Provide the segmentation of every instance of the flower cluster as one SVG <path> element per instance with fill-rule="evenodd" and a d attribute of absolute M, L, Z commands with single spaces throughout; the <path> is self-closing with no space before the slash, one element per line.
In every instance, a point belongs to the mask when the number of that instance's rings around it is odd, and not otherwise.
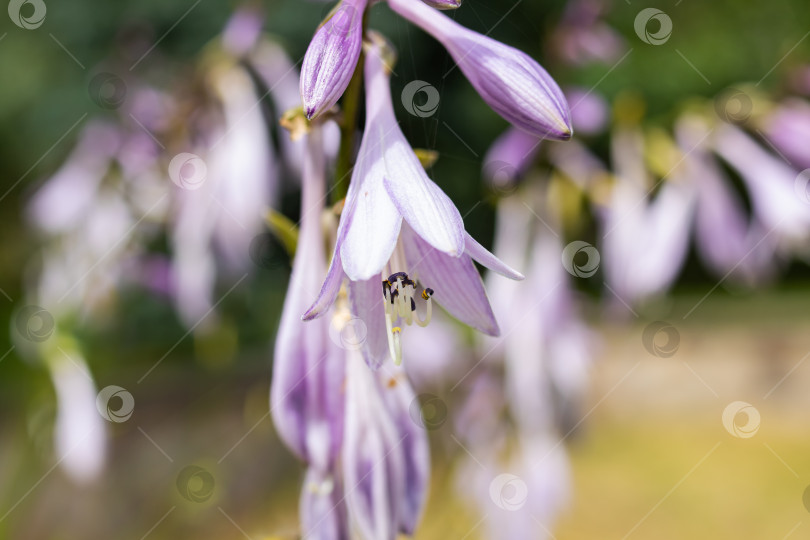
<path fill-rule="evenodd" d="M 299 509 L 305 538 L 360 538 L 385 540 L 414 532 L 424 505 L 429 471 L 429 453 L 424 425 L 413 420 L 412 407 L 420 405 L 401 366 L 404 326 L 426 326 L 432 319 L 434 301 L 461 322 L 493 337 L 500 331 L 474 261 L 512 280 L 524 279 L 467 234 L 458 208 L 428 175 L 401 130 L 395 116 L 389 83 L 396 55 L 385 37 L 364 27 L 367 0 L 344 0 L 330 14 L 313 37 L 303 62 L 300 82 L 304 116 L 310 121 L 303 177 L 302 222 L 291 281 L 276 345 L 271 405 L 275 423 L 285 443 L 309 466 Z M 542 68 L 526 54 L 461 26 L 435 9 L 457 9 L 459 1 L 388 0 L 390 9 L 424 29 L 442 43 L 482 98 L 499 114 L 532 137 L 565 140 L 572 134 L 567 103 L 558 86 Z M 322 251 L 321 215 L 333 215 L 324 209 L 324 166 L 319 131 L 337 115 L 329 114 L 356 76 L 365 77 L 365 127 L 336 229 L 328 237 L 335 240 L 328 269 Z M 313 304 L 306 309 L 306 298 L 326 273 Z"/>

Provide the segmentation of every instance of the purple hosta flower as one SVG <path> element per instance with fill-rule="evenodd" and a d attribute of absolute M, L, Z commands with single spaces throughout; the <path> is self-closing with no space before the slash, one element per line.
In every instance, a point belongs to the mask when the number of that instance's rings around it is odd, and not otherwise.
<path fill-rule="evenodd" d="M 302 217 L 296 254 L 275 347 L 273 376 L 271 392 L 271 411 L 277 429 L 284 443 L 321 476 L 332 469 L 342 441 L 343 425 L 343 406 L 344 352 L 329 339 L 329 319 L 325 318 L 306 324 L 301 322 L 300 315 L 319 286 L 326 267 L 321 226 L 321 212 L 323 208 L 325 181 L 324 159 L 320 129 L 315 126 L 307 137 L 307 146 L 302 183 Z"/>
<path fill-rule="evenodd" d="M 499 200 L 495 247 L 499 257 L 526 269 L 527 281 L 517 286 L 510 282 L 499 282 L 493 306 L 504 328 L 503 340 L 485 339 L 479 349 L 489 363 L 500 362 L 503 366 L 503 380 L 495 378 L 496 366 L 488 366 L 475 381 L 458 430 L 469 453 L 476 457 L 462 463 L 459 476 L 461 489 L 486 517 L 491 537 L 525 539 L 552 537 L 549 530 L 568 498 L 570 489 L 569 468 L 564 445 L 559 438 L 560 429 L 571 430 L 559 420 L 567 418 L 583 397 L 591 355 L 588 332 L 576 316 L 567 276 L 561 264 L 548 264 L 559 257 L 564 247 L 546 227 L 555 227 L 555 216 L 546 214 L 542 225 L 517 195 Z M 503 410 L 513 419 L 512 429 L 504 428 Z"/>
<path fill-rule="evenodd" d="M 521 51 L 463 27 L 445 15 L 418 1 L 410 0 L 389 0 L 389 4 L 394 11 L 422 28 L 443 44 L 478 93 L 494 110 L 512 124 L 541 138 L 565 140 L 571 138 L 572 130 L 568 105 L 558 85 L 538 63 Z"/>
<path fill-rule="evenodd" d="M 255 46 L 259 39 L 261 34 L 263 23 L 263 18 L 259 12 L 253 8 L 248 7 L 244 7 L 237 10 L 230 18 L 221 36 L 224 50 L 237 57 L 245 55 Z"/>
<path fill-rule="evenodd" d="M 768 139 L 797 167 L 801 169 L 810 168 L 810 147 L 807 143 L 810 138 L 810 102 L 798 99 L 791 99 L 781 104 L 766 118 L 764 131 Z"/>
<path fill-rule="evenodd" d="M 600 219 L 604 230 L 601 253 L 606 281 L 619 302 L 634 303 L 650 296 L 664 292 L 676 278 L 684 262 L 687 253 L 695 195 L 687 181 L 682 178 L 683 168 L 676 168 L 662 183 L 655 194 L 651 195 L 653 185 L 646 169 L 643 154 L 644 142 L 640 133 L 628 130 L 615 133 L 612 139 L 616 179 L 606 207 L 600 210 Z"/>
<path fill-rule="evenodd" d="M 249 255 L 251 242 L 264 228 L 264 216 L 268 207 L 273 206 L 278 178 L 278 168 L 261 108 L 256 106 L 259 100 L 248 71 L 237 65 L 216 67 L 210 74 L 211 90 L 219 100 L 222 111 L 199 111 L 204 123 L 198 147 L 192 147 L 193 155 L 175 155 L 169 168 L 169 174 L 176 185 L 172 191 L 176 207 L 171 228 L 176 304 L 182 320 L 189 327 L 197 325 L 211 313 L 213 305 L 213 288 L 217 277 L 216 250 L 228 269 L 234 274 L 243 273 L 252 267 Z M 174 162 L 179 166 L 172 170 Z"/>
<path fill-rule="evenodd" d="M 810 215 L 807 204 L 795 194 L 795 181 L 798 173 L 776 156 L 768 152 L 737 127 L 725 124 L 717 128 L 714 137 L 714 149 L 741 177 L 750 195 L 754 214 L 776 238 L 787 243 L 800 244 L 810 235 Z"/>
<path fill-rule="evenodd" d="M 541 139 L 520 129 L 512 127 L 500 135 L 491 146 L 484 158 L 483 167 L 484 178 L 498 191 L 509 191 L 530 167 L 540 148 Z"/>
<path fill-rule="evenodd" d="M 729 179 L 711 155 L 706 135 L 708 128 L 700 118 L 687 116 L 680 119 L 676 126 L 676 138 L 684 154 L 685 172 L 697 193 L 695 224 L 696 247 L 701 258 L 716 274 L 751 283 L 759 282 L 773 274 L 776 239 L 767 236 L 767 231 L 760 220 L 755 217 L 749 218 L 741 198 L 734 190 Z"/>
<path fill-rule="evenodd" d="M 604 16 L 608 7 L 606 2 L 602 0 L 576 0 L 568 3 L 559 25 L 555 30 L 551 40 L 553 46 L 562 61 L 575 65 L 580 65 L 592 62 L 614 63 L 627 48 L 625 41 L 616 30 L 604 22 Z"/>
<path fill-rule="evenodd" d="M 367 540 L 394 540 L 398 533 L 412 535 L 420 518 L 428 487 L 429 473 L 429 449 L 425 429 L 411 418 L 409 408 L 416 398 L 408 383 L 402 368 L 389 366 L 377 371 L 369 371 L 360 354 L 351 350 L 348 360 L 348 371 L 345 439 L 342 456 L 347 506 L 352 527 L 361 533 L 361 537 Z"/>
<path fill-rule="evenodd" d="M 300 90 L 306 117 L 311 119 L 332 108 L 340 98 L 347 87 L 354 73 L 361 52 L 363 16 L 368 0 L 342 0 L 317 30 L 308 48 L 302 64 Z"/>
<path fill-rule="evenodd" d="M 587 90 L 580 88 L 574 88 L 566 91 L 565 94 L 568 101 L 571 105 L 571 111 L 572 123 L 574 128 L 578 134 L 591 135 L 601 134 L 605 129 L 608 123 L 609 117 L 609 106 L 604 98 L 592 90 Z"/>
<path fill-rule="evenodd" d="M 493 256 L 464 231 L 462 218 L 449 198 L 428 178 L 397 124 L 392 105 L 389 83 L 389 69 L 383 61 L 383 47 L 376 35 L 366 57 L 367 122 L 339 226 L 334 254 L 326 279 L 317 300 L 304 316 L 306 321 L 323 314 L 334 301 L 345 276 L 349 278 L 348 292 L 352 314 L 362 320 L 367 328 L 367 338 L 363 350 L 367 363 L 378 367 L 389 354 L 397 364 L 402 359 L 399 345 L 400 323 L 423 325 L 429 322 L 432 299 L 436 300 L 452 315 L 464 323 L 490 335 L 497 335 L 498 329 L 479 276 L 472 262 L 473 258 L 494 271 L 515 279 L 522 277 Z M 417 312 L 426 309 L 425 319 Z M 417 281 L 423 292 L 418 293 Z"/>

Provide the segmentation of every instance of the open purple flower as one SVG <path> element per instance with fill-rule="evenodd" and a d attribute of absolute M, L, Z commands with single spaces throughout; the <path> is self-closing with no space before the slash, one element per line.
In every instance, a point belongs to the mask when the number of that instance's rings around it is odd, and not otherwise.
<path fill-rule="evenodd" d="M 353 75 L 360 55 L 362 43 L 362 18 L 368 0 L 343 0 L 329 15 L 319 28 L 310 43 L 303 61 L 301 76 L 301 94 L 306 117 L 311 119 L 334 106 L 345 91 Z"/>
<path fill-rule="evenodd" d="M 412 0 L 389 0 L 390 7 L 396 12 L 429 33 L 444 46 L 481 97 L 499 114 L 512 124 L 541 138 L 567 140 L 572 134 L 569 108 L 561 89 L 545 70 L 527 54 L 493 39 L 463 27 L 445 15 L 418 1 Z"/>
<path fill-rule="evenodd" d="M 452 202 L 428 177 L 397 124 L 393 109 L 389 84 L 389 69 L 383 59 L 384 52 L 380 37 L 374 36 L 366 57 L 367 101 L 367 123 L 339 227 L 333 259 L 318 298 L 303 318 L 308 321 L 322 315 L 334 301 L 345 277 L 350 279 L 348 291 L 352 314 L 362 320 L 367 328 L 367 338 L 362 350 L 369 365 L 378 367 L 389 354 L 397 364 L 401 359 L 398 322 L 425 324 L 429 322 L 433 297 L 459 321 L 491 335 L 497 335 L 499 331 L 479 275 L 473 264 L 473 259 L 496 272 L 514 279 L 522 279 L 521 275 L 502 263 L 465 232 L 461 216 Z M 426 315 L 423 320 L 416 310 L 418 297 L 424 300 Z M 422 286 L 422 292 L 417 296 L 417 280 Z"/>

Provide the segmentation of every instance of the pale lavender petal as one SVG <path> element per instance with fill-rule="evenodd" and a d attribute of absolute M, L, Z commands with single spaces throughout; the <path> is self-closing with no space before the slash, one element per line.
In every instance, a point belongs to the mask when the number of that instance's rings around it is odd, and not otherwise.
<path fill-rule="evenodd" d="M 366 7 L 366 0 L 343 0 L 337 9 L 318 30 L 310 43 L 303 61 L 301 75 L 301 94 L 306 115 L 311 119 L 334 106 L 343 94 L 353 75 L 360 55 L 362 42 L 362 25 L 363 13 Z"/>
<path fill-rule="evenodd" d="M 463 27 L 445 15 L 421 3 L 410 0 L 388 0 L 391 8 L 405 18 L 422 28 L 443 44 L 481 97 L 498 113 L 514 125 L 542 138 L 566 140 L 572 136 L 570 113 L 564 96 L 558 85 L 538 63 L 521 51 Z"/>
<path fill-rule="evenodd" d="M 510 267 L 494 255 L 481 245 L 467 233 L 465 231 L 465 253 L 487 268 L 507 278 L 520 281 L 524 279 L 523 275 Z"/>
<path fill-rule="evenodd" d="M 462 322 L 487 334 L 494 336 L 499 335 L 499 329 L 490 305 L 480 277 L 470 257 L 464 253 L 459 257 L 451 257 L 435 249 L 424 241 L 407 226 L 403 225 L 400 238 L 403 246 L 408 267 L 416 274 L 422 287 L 434 289 L 433 298 L 453 316 Z"/>
<path fill-rule="evenodd" d="M 427 495 L 430 473 L 430 456 L 426 429 L 412 417 L 411 412 L 418 399 L 408 381 L 402 368 L 388 364 L 384 373 L 378 374 L 388 379 L 383 381 L 382 394 L 397 430 L 399 445 L 397 449 L 403 456 L 403 481 L 396 483 L 400 490 L 394 494 L 400 532 L 409 535 L 413 534 L 420 519 Z"/>
<path fill-rule="evenodd" d="M 387 331 L 385 323 L 384 298 L 382 293 L 381 276 L 378 275 L 368 280 L 360 281 L 350 281 L 348 285 L 348 292 L 352 316 L 360 319 L 365 326 L 366 332 L 365 340 L 362 344 L 362 354 L 371 369 L 377 369 L 381 364 L 390 359 Z"/>
<path fill-rule="evenodd" d="M 352 217 L 341 246 L 341 255 L 344 270 L 350 280 L 366 280 L 379 275 L 390 258 L 396 244 L 402 219 L 387 193 L 383 182 L 385 167 L 379 140 L 368 132 L 363 138 L 352 176 L 351 185 L 357 188 L 350 196 Z"/>
<path fill-rule="evenodd" d="M 304 321 L 308 321 L 318 318 L 325 314 L 334 303 L 345 276 L 342 266 L 339 249 L 336 249 L 319 293 L 315 301 L 306 311 L 301 318 Z"/>
<path fill-rule="evenodd" d="M 384 156 L 385 172 L 385 187 L 400 215 L 429 243 L 439 250 L 457 256 L 464 250 L 463 222 L 456 207 L 437 185 L 430 180 L 397 124 L 391 99 L 388 71 L 381 56 L 380 45 L 370 47 L 366 59 L 367 107 L 370 117 L 367 123 L 366 138 L 377 143 L 369 151 Z"/>
<path fill-rule="evenodd" d="M 302 533 L 303 538 L 311 540 L 350 540 L 345 504 L 343 500 L 343 491 L 335 476 L 310 467 L 307 471 L 301 493 L 299 508 Z"/>
<path fill-rule="evenodd" d="M 369 370 L 358 353 L 350 350 L 347 361 L 348 378 L 345 435 L 343 451 L 343 475 L 347 487 L 346 502 L 352 527 L 358 529 L 365 540 L 395 540 L 398 529 L 396 501 L 394 495 L 400 491 L 395 484 L 402 481 L 404 472 L 404 463 L 396 428 L 381 395 L 375 372 Z"/>

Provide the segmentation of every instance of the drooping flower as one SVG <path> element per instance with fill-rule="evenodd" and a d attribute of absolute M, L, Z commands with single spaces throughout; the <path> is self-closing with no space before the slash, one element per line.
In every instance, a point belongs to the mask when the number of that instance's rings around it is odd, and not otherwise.
<path fill-rule="evenodd" d="M 353 75 L 360 56 L 362 43 L 362 22 L 367 0 L 342 0 L 319 27 L 309 45 L 303 61 L 301 75 L 301 94 L 306 117 L 312 119 L 333 107 L 344 93 Z"/>
<path fill-rule="evenodd" d="M 314 127 L 308 135 L 302 182 L 302 217 L 297 248 L 275 347 L 273 377 L 271 391 L 271 409 L 274 422 L 281 437 L 289 448 L 323 476 L 332 469 L 342 443 L 343 423 L 343 406 L 342 381 L 344 377 L 344 353 L 329 337 L 329 318 L 324 318 L 306 325 L 301 322 L 300 315 L 319 286 L 326 265 L 321 224 L 325 185 L 324 155 L 319 127 Z"/>
<path fill-rule="evenodd" d="M 353 487 L 346 494 L 346 503 L 352 525 L 358 529 L 365 540 L 394 540 L 398 533 L 412 535 L 419 521 L 427 492 L 430 464 L 426 430 L 411 418 L 409 408 L 416 398 L 401 368 L 388 366 L 377 371 L 370 371 L 357 351 L 351 351 L 348 357 L 348 364 L 345 444 L 343 450 L 343 475 L 347 486 Z"/>
<path fill-rule="evenodd" d="M 679 119 L 675 127 L 675 136 L 684 154 L 684 163 L 686 174 L 696 192 L 697 200 L 695 219 L 695 241 L 697 250 L 707 267 L 718 275 L 750 284 L 759 282 L 773 274 L 775 263 L 774 253 L 777 241 L 775 235 L 769 236 L 765 225 L 755 216 L 748 216 L 742 199 L 733 189 L 730 180 L 711 154 L 710 144 L 707 140 L 708 126 L 699 117 L 685 116 Z"/>
<path fill-rule="evenodd" d="M 401 358 L 398 322 L 428 324 L 432 299 L 436 300 L 452 315 L 466 324 L 491 335 L 497 335 L 498 328 L 472 258 L 494 271 L 514 279 L 523 278 L 502 263 L 465 232 L 461 216 L 451 201 L 427 175 L 407 142 L 396 121 L 389 86 L 389 69 L 384 60 L 387 54 L 381 37 L 374 34 L 366 56 L 367 122 L 339 226 L 333 259 L 318 298 L 304 316 L 306 321 L 322 315 L 332 304 L 346 276 L 349 280 L 348 291 L 352 314 L 362 320 L 368 329 L 363 351 L 369 365 L 378 366 L 389 354 L 397 364 Z M 427 316 L 415 318 L 417 281 L 422 284 L 421 298 L 426 302 Z"/>
<path fill-rule="evenodd" d="M 390 7 L 396 12 L 429 33 L 445 47 L 472 85 L 490 107 L 512 124 L 541 138 L 567 140 L 572 134 L 570 114 L 566 100 L 558 85 L 540 65 L 525 53 L 460 25 L 450 18 L 420 2 L 411 0 L 388 0 Z"/>
<path fill-rule="evenodd" d="M 737 171 L 750 194 L 753 211 L 757 217 L 783 244 L 804 242 L 810 233 L 810 213 L 806 204 L 795 193 L 795 180 L 798 173 L 780 159 L 757 144 L 739 128 L 725 124 L 717 128 L 714 138 L 714 149 L 733 169 Z"/>
<path fill-rule="evenodd" d="M 678 276 L 686 257 L 690 238 L 690 224 L 693 215 L 695 199 L 694 190 L 685 182 L 673 180 L 682 174 L 683 168 L 672 171 L 670 178 L 664 180 L 651 201 L 652 183 L 644 161 L 644 141 L 640 132 L 628 128 L 616 131 L 612 139 L 613 158 L 616 177 L 607 205 L 599 210 L 599 217 L 604 231 L 601 252 L 606 281 L 619 302 L 635 303 L 642 299 L 664 292 Z"/>

